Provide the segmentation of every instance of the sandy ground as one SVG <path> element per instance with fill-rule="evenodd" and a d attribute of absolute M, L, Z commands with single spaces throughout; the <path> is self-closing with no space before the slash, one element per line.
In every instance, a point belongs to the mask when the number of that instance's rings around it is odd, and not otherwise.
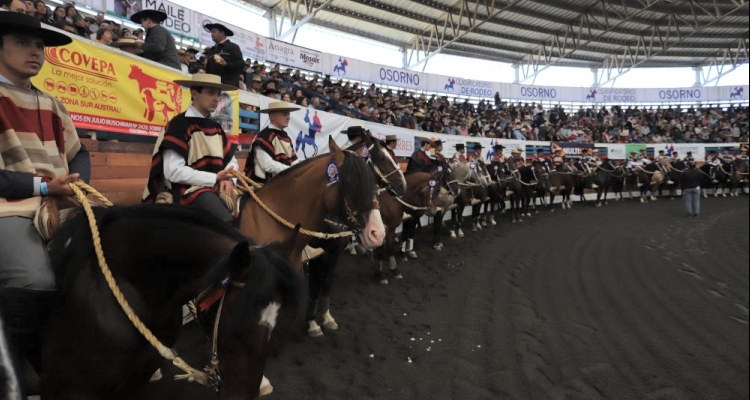
<path fill-rule="evenodd" d="M 501 216 L 500 225 L 454 240 L 447 239 L 444 252 L 432 251 L 426 230 L 418 235 L 419 259 L 399 265 L 406 279 L 383 288 L 374 281 L 369 258 L 346 256 L 338 269 L 331 312 L 342 328 L 315 339 L 301 335 L 281 345 L 265 370 L 276 391 L 266 399 L 419 399 L 749 399 L 750 391 L 748 313 L 749 221 L 748 197 L 703 200 L 700 219 L 684 219 L 681 200 L 661 200 L 648 204 L 613 202 L 601 209 L 577 203 L 573 210 L 538 213 L 521 224 L 511 225 L 508 216 Z M 172 369 L 166 367 L 164 381 L 152 385 L 150 398 L 192 400 L 217 398 L 210 391 L 190 384 L 169 382 Z M 176 349 L 191 360 L 206 359 L 204 336 L 191 326 Z"/>

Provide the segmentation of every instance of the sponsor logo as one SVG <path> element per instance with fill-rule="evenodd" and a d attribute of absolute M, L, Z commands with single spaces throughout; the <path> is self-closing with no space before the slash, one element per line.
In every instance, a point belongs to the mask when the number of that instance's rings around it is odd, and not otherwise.
<path fill-rule="evenodd" d="M 659 98 L 662 100 L 672 100 L 695 99 L 702 99 L 702 91 L 699 89 L 667 89 L 665 90 L 659 90 Z"/>
<path fill-rule="evenodd" d="M 148 121 L 157 124 L 164 124 L 177 114 L 182 113 L 182 90 L 180 86 L 170 81 L 166 81 L 146 73 L 141 67 L 131 64 L 131 71 L 127 77 L 136 82 L 138 86 L 138 92 L 144 104 L 144 116 Z M 91 95 L 95 100 L 100 96 L 92 89 Z M 100 93 L 105 101 L 110 97 L 104 92 Z M 161 120 L 155 120 L 157 115 L 162 116 Z"/>
<path fill-rule="evenodd" d="M 300 60 L 309 67 L 320 64 L 321 61 L 319 56 L 317 55 L 310 55 L 304 52 L 300 52 Z"/>
<path fill-rule="evenodd" d="M 599 91 L 595 88 L 591 88 L 593 89 L 590 89 L 589 93 L 586 97 L 585 100 L 588 101 L 596 101 L 596 96 L 598 92 Z"/>
<path fill-rule="evenodd" d="M 64 47 L 45 47 L 45 56 L 48 62 L 55 66 L 87 75 L 117 82 L 116 72 L 112 63 L 108 61 Z"/>
<path fill-rule="evenodd" d="M 403 70 L 380 68 L 379 75 L 381 81 L 385 81 L 390 82 L 407 84 L 411 86 L 420 86 L 420 78 L 419 74 L 415 73 L 411 73 Z"/>
<path fill-rule="evenodd" d="M 344 76 L 348 74 L 346 69 L 349 65 L 348 59 L 341 57 L 339 57 L 338 62 L 338 64 L 334 66 L 333 71 L 335 73 L 340 76 Z"/>
<path fill-rule="evenodd" d="M 528 87 L 521 87 L 521 96 L 523 97 L 545 99 L 556 99 L 558 94 L 556 88 L 550 88 Z"/>
<path fill-rule="evenodd" d="M 735 87 L 732 91 L 729 98 L 730 100 L 741 99 L 743 98 L 744 87 L 738 86 L 740 87 Z"/>
<path fill-rule="evenodd" d="M 277 44 L 273 44 L 275 43 L 269 41 L 268 51 L 273 51 L 282 54 L 285 56 L 294 56 L 294 49 L 282 45 L 277 42 Z"/>
<path fill-rule="evenodd" d="M 449 77 L 445 86 L 444 89 L 447 92 L 454 92 L 455 88 L 454 87 L 456 83 L 456 79 Z"/>

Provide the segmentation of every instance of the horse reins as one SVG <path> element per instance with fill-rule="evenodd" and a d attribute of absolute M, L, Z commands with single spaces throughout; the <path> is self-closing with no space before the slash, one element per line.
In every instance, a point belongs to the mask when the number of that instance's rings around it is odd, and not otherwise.
<path fill-rule="evenodd" d="M 205 386 L 210 386 L 218 391 L 218 383 L 210 374 L 195 369 L 178 356 L 175 351 L 161 343 L 136 314 L 125 298 L 107 264 L 103 251 L 100 235 L 92 207 L 86 196 L 86 192 L 92 195 L 107 206 L 112 207 L 113 203 L 95 189 L 79 180 L 68 184 L 81 203 L 86 215 L 91 231 L 94 248 L 100 269 L 110 290 L 124 313 L 136 329 L 157 351 L 162 357 L 170 361 L 175 366 L 187 374 L 181 375 L 176 375 L 174 380 L 186 380 L 190 382 L 197 382 Z"/>

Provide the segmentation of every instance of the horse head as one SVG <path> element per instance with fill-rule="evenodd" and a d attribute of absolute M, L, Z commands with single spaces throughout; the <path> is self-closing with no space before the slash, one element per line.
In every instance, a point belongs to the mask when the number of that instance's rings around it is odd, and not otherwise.
<path fill-rule="evenodd" d="M 300 229 L 298 224 L 287 240 L 282 243 L 275 242 L 265 246 L 251 246 L 247 241 L 238 244 L 226 260 L 230 274 L 226 286 L 224 298 L 217 307 L 218 328 L 213 339 L 219 362 L 218 367 L 221 380 L 219 399 L 253 399 L 258 398 L 263 379 L 263 371 L 274 340 L 292 332 L 301 310 L 300 280 L 288 257 L 296 241 Z"/>
<path fill-rule="evenodd" d="M 375 138 L 368 132 L 363 139 L 362 146 L 357 149 L 358 154 L 364 157 L 378 179 L 378 185 L 386 189 L 395 196 L 401 196 L 405 193 L 406 187 L 406 180 L 402 171 L 383 146 L 379 139 Z"/>
<path fill-rule="evenodd" d="M 334 163 L 338 171 L 337 179 L 330 184 L 337 187 L 335 195 L 326 195 L 326 202 L 328 210 L 339 210 L 347 224 L 358 233 L 361 243 L 370 250 L 381 246 L 385 237 L 385 230 L 378 206 L 377 197 L 377 186 L 374 176 L 367 163 L 362 157 L 351 151 L 343 151 L 330 136 L 329 138 L 329 170 Z"/>

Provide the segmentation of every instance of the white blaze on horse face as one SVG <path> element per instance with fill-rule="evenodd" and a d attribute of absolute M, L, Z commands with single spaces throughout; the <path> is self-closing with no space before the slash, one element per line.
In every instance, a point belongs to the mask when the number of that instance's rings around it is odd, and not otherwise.
<path fill-rule="evenodd" d="M 380 210 L 374 209 L 369 212 L 366 225 L 360 235 L 361 242 L 367 249 L 374 249 L 381 246 L 385 237 L 385 228 L 381 217 Z"/>
<path fill-rule="evenodd" d="M 268 339 L 270 342 L 271 334 L 276 324 L 279 310 L 281 306 L 278 302 L 270 302 L 263 310 L 259 321 L 259 325 L 264 326 L 268 329 Z"/>

